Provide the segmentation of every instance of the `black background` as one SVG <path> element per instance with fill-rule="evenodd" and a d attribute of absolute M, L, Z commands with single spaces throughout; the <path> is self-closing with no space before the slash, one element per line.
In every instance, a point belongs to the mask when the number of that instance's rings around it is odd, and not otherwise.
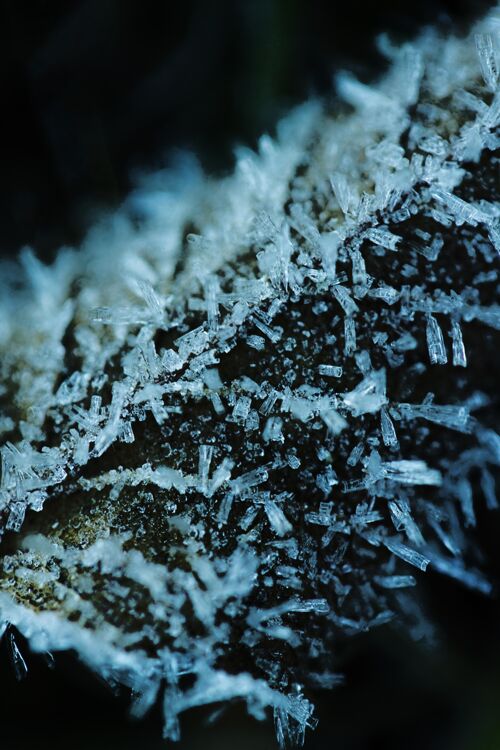
<path fill-rule="evenodd" d="M 377 74 L 382 64 L 372 39 L 382 29 L 404 37 L 413 35 L 423 23 L 451 20 L 461 28 L 490 4 L 481 0 L 380 0 L 372 3 L 359 0 L 186 0 L 91 0 L 72 2 L 57 0 L 3 0 L 0 4 L 0 67 L 1 113 L 0 247 L 3 253 L 16 252 L 25 243 L 32 244 L 39 254 L 48 256 L 62 243 L 75 243 L 102 208 L 119 203 L 129 189 L 134 169 L 156 169 L 167 161 L 172 149 L 191 147 L 211 171 L 230 170 L 235 143 L 254 144 L 260 132 L 272 131 L 276 118 L 310 94 L 330 90 L 332 71 L 346 65 L 365 79 Z"/>
<path fill-rule="evenodd" d="M 134 171 L 155 169 L 167 163 L 173 150 L 186 147 L 195 151 L 210 172 L 224 173 L 231 169 L 234 144 L 254 145 L 260 132 L 272 132 L 276 119 L 309 94 L 328 92 L 333 71 L 346 65 L 367 81 L 383 68 L 372 41 L 376 31 L 387 30 L 402 38 L 414 35 L 424 23 L 452 24 L 462 30 L 490 4 L 473 0 L 435 2 L 290 0 L 154 2 L 150 0 L 19 1 L 1 2 L 0 57 L 1 113 L 0 253 L 13 258 L 23 244 L 30 243 L 43 258 L 50 259 L 61 244 L 76 244 L 99 213 L 119 204 L 133 184 Z M 412 642 L 388 627 L 352 640 L 338 660 L 346 676 L 346 686 L 317 696 L 319 728 L 306 739 L 306 748 L 413 750 L 500 750 L 500 615 L 497 599 L 488 600 L 430 572 L 418 582 L 430 613 L 437 624 L 441 642 L 433 651 Z M 162 747 L 159 710 L 137 724 L 127 718 L 128 695 L 115 696 L 69 654 L 58 655 L 53 670 L 18 637 L 30 671 L 25 681 L 16 682 L 4 642 L 0 658 L 0 750 L 113 748 L 155 750 Z M 272 725 L 253 722 L 239 706 L 231 707 L 213 726 L 206 726 L 210 710 L 193 711 L 184 720 L 180 748 L 275 748 Z M 497 514 L 479 514 L 478 542 L 484 547 L 484 568 L 496 582 L 500 579 L 500 525 Z"/>

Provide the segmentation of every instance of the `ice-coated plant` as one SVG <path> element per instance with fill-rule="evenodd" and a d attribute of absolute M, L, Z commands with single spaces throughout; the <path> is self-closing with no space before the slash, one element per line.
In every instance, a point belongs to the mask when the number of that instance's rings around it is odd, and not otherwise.
<path fill-rule="evenodd" d="M 279 744 L 299 742 L 314 721 L 310 690 L 338 683 L 335 657 L 344 637 L 397 619 L 417 638 L 432 637 L 413 585 L 428 566 L 488 595 L 492 584 L 481 572 L 474 539 L 475 511 L 480 504 L 496 509 L 495 470 L 500 462 L 500 438 L 495 431 L 495 363 L 500 325 L 496 264 L 500 250 L 498 61 L 500 18 L 494 11 L 467 38 L 443 37 L 429 29 L 414 43 L 396 47 L 384 36 L 379 45 L 391 62 L 387 73 L 376 85 L 365 85 L 346 72 L 335 81 L 342 107 L 309 101 L 279 124 L 276 138 L 262 137 L 257 154 L 241 149 L 233 175 L 211 180 L 189 157 L 170 170 L 148 177 L 119 211 L 92 228 L 80 250 L 62 249 L 51 266 L 44 266 L 29 249 L 1 272 L 0 350 L 2 379 L 0 514 L 5 535 L 0 563 L 0 622 L 14 624 L 36 651 L 72 649 L 103 678 L 133 689 L 133 713 L 140 716 L 159 698 L 164 701 L 165 738 L 179 738 L 178 714 L 194 706 L 242 699 L 257 719 L 273 710 Z"/>

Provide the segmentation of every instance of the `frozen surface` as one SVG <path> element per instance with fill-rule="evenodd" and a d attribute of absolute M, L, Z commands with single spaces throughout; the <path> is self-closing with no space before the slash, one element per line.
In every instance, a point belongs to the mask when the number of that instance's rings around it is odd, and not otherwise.
<path fill-rule="evenodd" d="M 205 177 L 192 157 L 184 157 L 174 169 L 146 177 L 121 210 L 92 229 L 79 252 L 63 248 L 50 268 L 25 249 L 19 267 L 4 267 L 0 280 L 1 433 L 0 526 L 6 533 L 0 567 L 0 621 L 14 623 L 37 650 L 76 649 L 81 658 L 107 680 L 133 688 L 132 714 L 140 716 L 163 695 L 166 739 L 179 738 L 178 715 L 191 707 L 240 699 L 258 719 L 273 711 L 279 744 L 298 742 L 315 722 L 308 689 L 339 684 L 334 655 L 343 638 L 396 619 L 419 637 L 432 638 L 432 629 L 413 604 L 418 578 L 430 567 L 486 594 L 491 593 L 474 546 L 477 507 L 498 508 L 495 481 L 500 454 L 494 405 L 500 312 L 497 285 L 500 209 L 498 202 L 500 95 L 498 88 L 498 13 L 480 23 L 468 39 L 442 39 L 433 31 L 398 49 L 384 37 L 379 44 L 392 60 L 386 77 L 369 87 L 347 73 L 338 77 L 337 88 L 350 110 L 340 115 L 310 101 L 279 124 L 276 140 L 263 135 L 257 154 L 241 149 L 233 175 L 218 181 Z M 17 669 L 26 669 L 21 653 L 15 652 Z"/>

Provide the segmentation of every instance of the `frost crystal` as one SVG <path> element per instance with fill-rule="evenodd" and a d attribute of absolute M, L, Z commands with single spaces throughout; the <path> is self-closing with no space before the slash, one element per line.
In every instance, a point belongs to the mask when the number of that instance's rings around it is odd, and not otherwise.
<path fill-rule="evenodd" d="M 491 33 L 477 33 L 475 36 L 476 45 L 478 53 L 481 70 L 486 85 L 495 93 L 497 89 L 498 77 L 498 67 L 496 57 L 496 52 Z"/>
<path fill-rule="evenodd" d="M 257 719 L 272 711 L 279 743 L 302 743 L 306 728 L 315 726 L 309 689 L 337 685 L 336 658 L 345 637 L 397 619 L 421 637 L 428 629 L 411 625 L 417 606 L 416 578 L 429 567 L 485 594 L 492 593 L 473 540 L 478 508 L 497 509 L 496 474 L 500 459 L 500 438 L 493 428 L 498 376 L 492 369 L 500 322 L 496 268 L 499 246 L 498 164 L 500 101 L 494 16 L 481 20 L 469 38 L 442 38 L 431 30 L 401 49 L 381 41 L 392 62 L 386 75 L 372 86 L 343 73 L 336 90 L 352 110 L 339 116 L 317 101 L 302 106 L 278 125 L 276 140 L 263 136 L 257 153 L 239 150 L 234 173 L 222 180 L 206 177 L 191 157 L 176 169 L 149 177 L 117 213 L 95 226 L 79 251 L 61 250 L 52 266 L 44 267 L 30 251 L 23 252 L 17 275 L 0 273 L 1 462 L 0 529 L 9 533 L 9 545 L 0 560 L 0 629 L 12 622 L 38 651 L 72 649 L 104 679 L 133 689 L 132 713 L 139 717 L 163 696 L 166 739 L 179 739 L 179 714 L 195 706 L 239 699 Z M 24 663 L 14 641 L 10 648 L 20 673 Z"/>
<path fill-rule="evenodd" d="M 431 314 L 428 318 L 427 323 L 426 332 L 429 357 L 431 364 L 447 364 L 447 356 L 442 332 L 438 323 L 434 317 Z"/>
<path fill-rule="evenodd" d="M 453 354 L 453 365 L 458 366 L 466 367 L 467 361 L 463 340 L 461 329 L 459 323 L 456 321 L 452 321 L 451 327 L 451 331 Z"/>

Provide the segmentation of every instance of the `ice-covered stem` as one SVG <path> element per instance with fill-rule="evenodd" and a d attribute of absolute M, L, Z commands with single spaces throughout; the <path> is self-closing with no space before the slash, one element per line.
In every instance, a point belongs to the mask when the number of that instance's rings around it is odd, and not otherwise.
<path fill-rule="evenodd" d="M 272 707 L 280 743 L 299 742 L 314 719 L 304 690 L 337 684 L 334 656 L 344 637 L 399 618 L 417 639 L 433 633 L 408 589 L 429 566 L 487 594 L 492 586 L 479 571 L 473 533 L 477 503 L 496 508 L 494 471 L 500 460 L 500 439 L 495 432 L 496 334 L 500 326 L 495 263 L 499 252 L 498 159 L 497 20 L 492 16 L 476 28 L 476 40 L 440 39 L 433 31 L 400 50 L 381 42 L 393 63 L 386 77 L 371 88 L 346 74 L 338 78 L 338 90 L 352 111 L 339 115 L 312 102 L 291 115 L 279 128 L 276 142 L 263 137 L 258 155 L 240 152 L 235 174 L 223 181 L 208 180 L 190 161 L 148 180 L 119 213 L 95 229 L 79 252 L 63 251 L 50 269 L 25 252 L 23 289 L 15 270 L 5 274 L 0 333 L 5 404 L 0 500 L 7 534 L 0 573 L 0 614 L 19 628 L 37 650 L 73 648 L 101 675 L 132 687 L 137 697 L 132 711 L 140 716 L 164 690 L 166 738 L 178 737 L 177 715 L 192 706 L 241 698 L 259 719 Z"/>

